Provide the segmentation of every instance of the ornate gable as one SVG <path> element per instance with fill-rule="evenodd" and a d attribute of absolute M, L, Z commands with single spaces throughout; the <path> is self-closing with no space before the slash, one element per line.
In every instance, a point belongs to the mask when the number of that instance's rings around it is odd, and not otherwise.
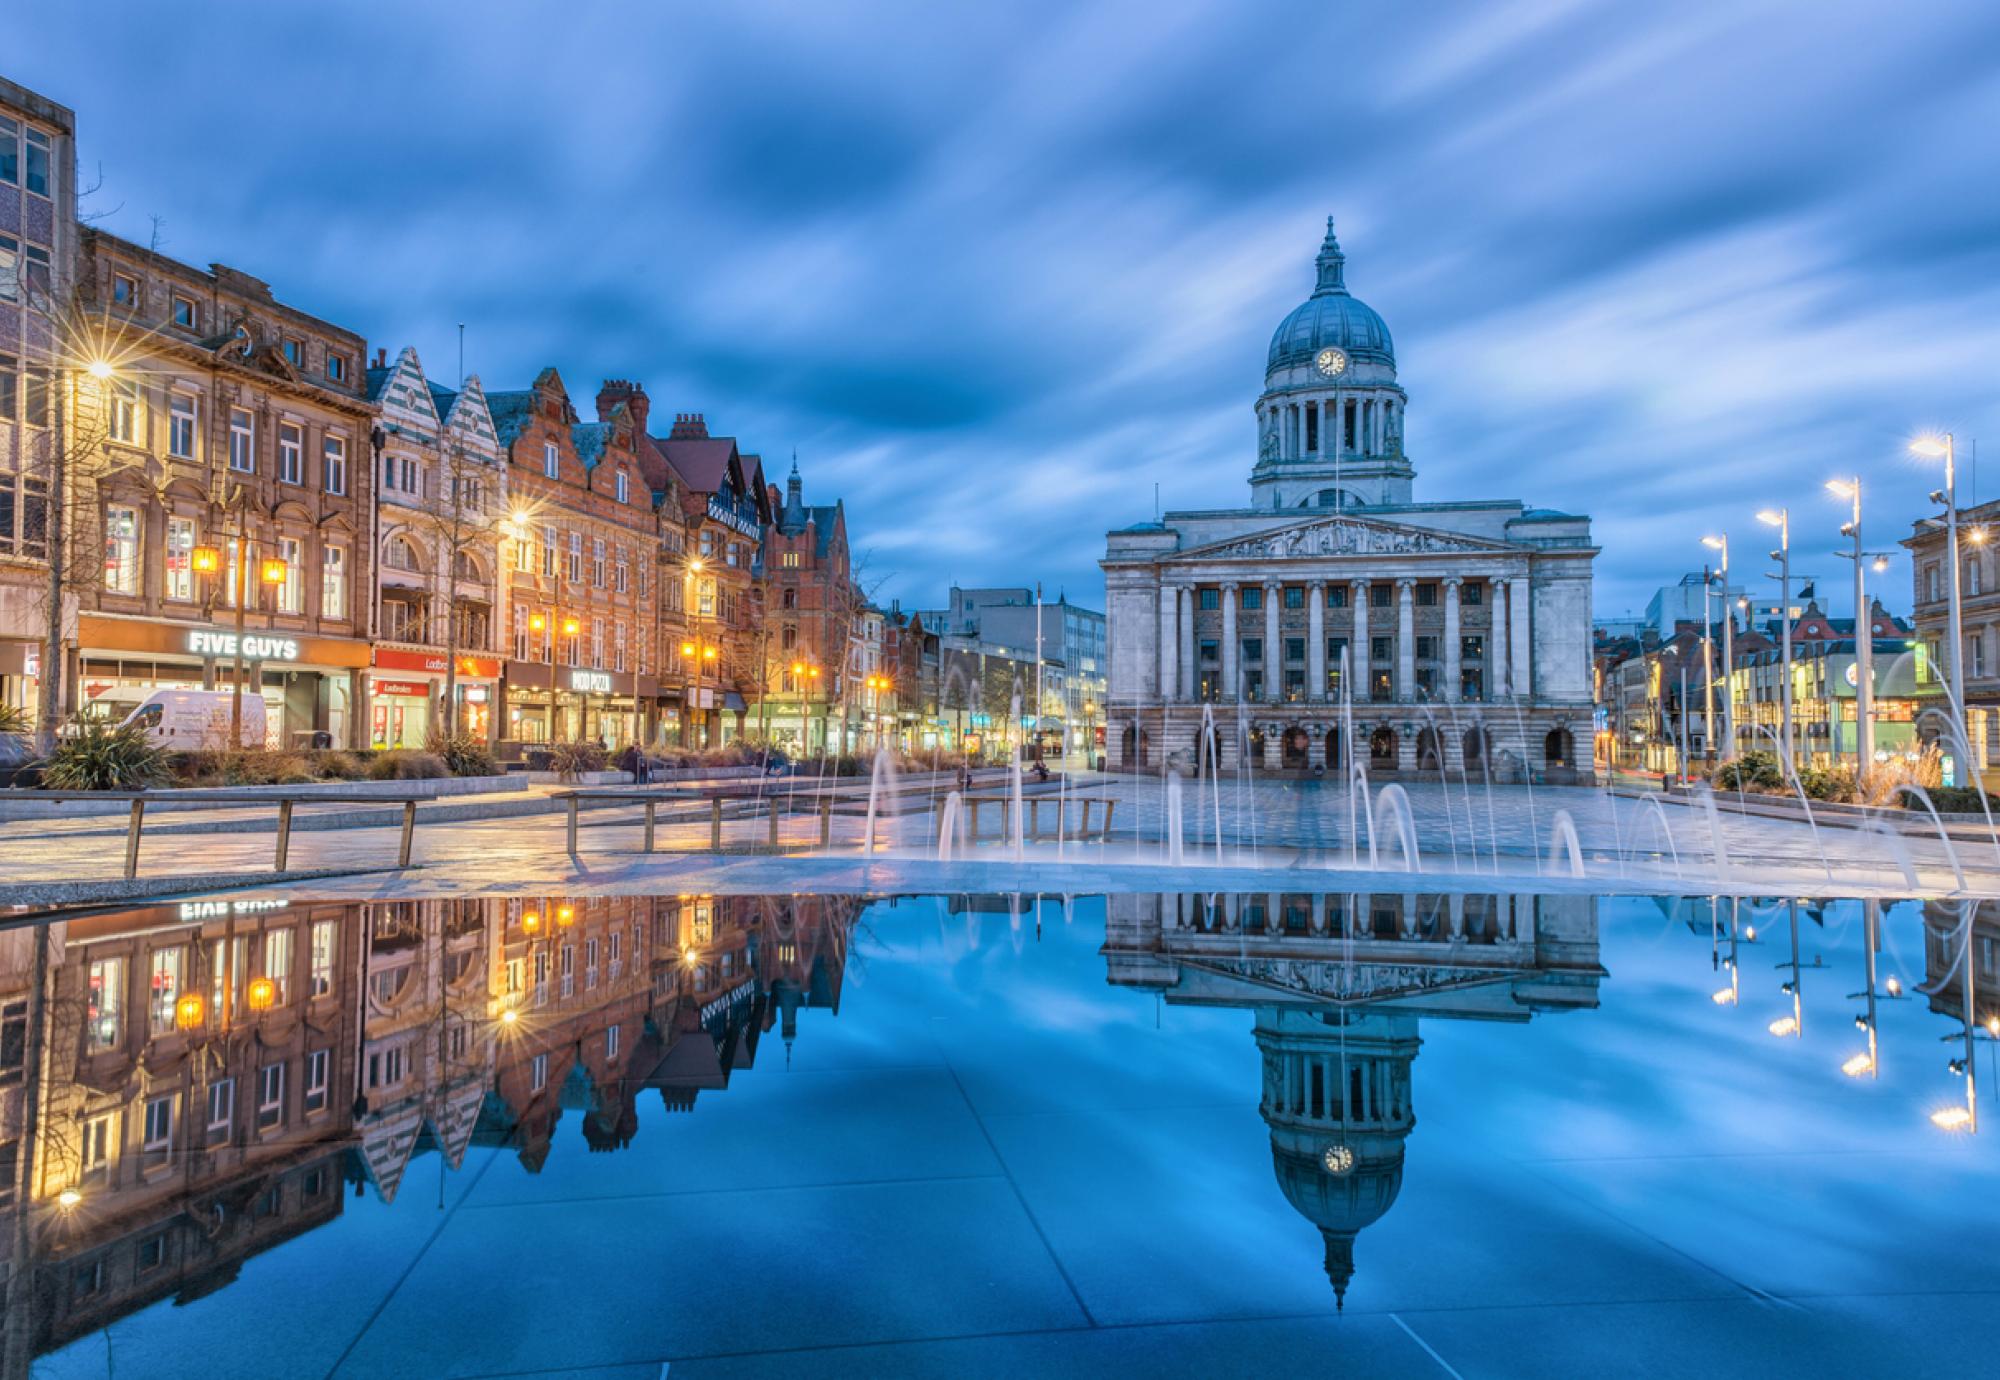
<path fill-rule="evenodd" d="M 1507 544 L 1415 527 L 1344 516 L 1303 521 L 1176 553 L 1169 559 L 1178 561 L 1191 559 L 1264 560 L 1355 555 L 1495 554 L 1518 552 L 1519 548 Z"/>

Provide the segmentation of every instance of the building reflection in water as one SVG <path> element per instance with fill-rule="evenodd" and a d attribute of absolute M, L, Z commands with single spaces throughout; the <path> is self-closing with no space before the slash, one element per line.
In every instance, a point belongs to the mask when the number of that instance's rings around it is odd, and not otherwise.
<path fill-rule="evenodd" d="M 145 907 L 0 932 L 0 1244 L 6 1258 L 6 1374 L 25 1374 L 27 1360 L 162 1298 L 185 1304 L 231 1282 L 246 1259 L 341 1215 L 344 1183 L 394 1201 L 419 1157 L 437 1155 L 440 1186 L 473 1144 L 511 1148 L 531 1173 L 540 1169 L 568 1113 L 593 1152 L 625 1148 L 638 1130 L 637 1098 L 656 1089 L 667 1109 L 681 1112 L 752 1064 L 763 1036 L 776 1026 L 789 1055 L 802 1007 L 837 1012 L 853 922 L 863 903 L 852 897 L 484 898 L 391 903 L 221 902 Z M 44 1018 L 31 1029 L 29 997 L 38 963 L 46 974 Z"/>
<path fill-rule="evenodd" d="M 1286 1198 L 1324 1237 L 1326 1271 L 1340 1306 L 1355 1271 L 1355 1238 L 1391 1208 L 1401 1187 L 1406 1143 L 1415 1127 L 1412 1076 L 1424 1018 L 1526 1023 L 1535 1013 L 1595 1007 L 1600 978 L 1596 899 L 1583 896 L 1391 894 L 1329 895 L 1264 893 L 1245 895 L 1129 895 L 1108 897 L 1105 952 L 1110 983 L 1158 991 L 1171 1004 L 1241 1007 L 1254 1013 L 1253 1034 L 1262 1056 L 1261 1113 L 1269 1128 L 1275 1175 Z"/>

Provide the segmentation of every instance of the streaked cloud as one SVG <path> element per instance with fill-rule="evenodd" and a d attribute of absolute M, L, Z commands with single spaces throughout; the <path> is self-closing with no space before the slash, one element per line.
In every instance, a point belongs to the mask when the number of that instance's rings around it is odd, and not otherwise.
<path fill-rule="evenodd" d="M 1354 287 L 1396 331 L 1420 498 L 1508 496 L 1594 514 L 1601 543 L 1599 610 L 1631 607 L 1700 559 L 1695 536 L 1787 499 L 1810 515 L 1825 472 L 1862 472 L 1884 543 L 1918 513 L 1926 480 L 1900 457 L 1901 439 L 1924 424 L 1990 434 L 2000 334 L 2000 159 L 1988 134 L 2000 111 L 2000 11 L 1964 3 L 1889 15 L 1875 6 L 1711 2 L 1649 10 L 1590 4 L 1032 4 L 985 11 L 895 2 L 858 10 L 772 4 L 578 7 L 560 22 L 525 0 L 464 9 L 218 5 L 202 29 L 199 74 L 161 56 L 186 49 L 184 15 L 124 0 L 48 16 L 14 36 L 5 75 L 75 106 L 108 227 L 187 259 L 242 265 L 294 302 L 448 369 L 464 321 L 469 365 L 494 386 L 519 385 L 552 361 L 583 395 L 607 375 L 643 378 L 661 412 L 698 410 L 772 461 L 798 451 L 814 498 L 843 494 L 884 595 L 931 603 L 946 582 L 1043 581 L 1093 600 L 1103 531 L 1167 507 L 1241 502 L 1268 331 L 1308 291 L 1321 217 L 1338 216 Z"/>

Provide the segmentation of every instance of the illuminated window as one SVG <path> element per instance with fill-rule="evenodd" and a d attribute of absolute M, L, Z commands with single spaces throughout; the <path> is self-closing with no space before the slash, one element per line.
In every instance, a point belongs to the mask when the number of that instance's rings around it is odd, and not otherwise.
<path fill-rule="evenodd" d="M 134 508 L 114 505 L 106 508 L 105 525 L 104 586 L 110 592 L 131 595 L 139 594 L 140 569 L 139 565 L 140 551 L 138 514 Z"/>
<path fill-rule="evenodd" d="M 109 388 L 108 440 L 125 444 L 137 444 L 137 426 L 138 392 L 136 383 L 120 377 L 111 381 Z"/>
<path fill-rule="evenodd" d="M 331 619 L 344 619 L 347 615 L 346 580 L 346 547 L 330 543 L 323 548 L 321 595 L 322 599 L 322 616 Z"/>

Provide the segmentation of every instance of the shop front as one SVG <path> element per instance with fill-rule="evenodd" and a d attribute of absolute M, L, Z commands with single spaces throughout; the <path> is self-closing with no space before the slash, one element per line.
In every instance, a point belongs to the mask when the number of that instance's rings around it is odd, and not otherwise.
<path fill-rule="evenodd" d="M 353 746 L 364 671 L 370 662 L 371 645 L 359 640 L 295 636 L 279 631 L 245 631 L 240 637 L 231 627 L 82 613 L 78 619 L 79 708 L 86 714 L 121 719 L 158 689 L 229 690 L 241 654 L 244 694 L 258 693 L 266 705 L 266 747 Z"/>
<path fill-rule="evenodd" d="M 29 584 L 0 583 L 0 707 L 21 709 L 32 717 L 39 713 L 40 659 L 46 633 L 45 620 L 36 597 L 40 591 Z"/>
<path fill-rule="evenodd" d="M 379 647 L 374 650 L 370 681 L 369 742 L 379 748 L 422 748 L 435 727 L 445 726 L 442 706 L 450 661 L 444 653 Z M 494 713 L 502 666 L 497 658 L 463 655 L 457 657 L 456 691 L 458 702 L 457 720 L 461 731 L 488 743 L 493 741 Z"/>
<path fill-rule="evenodd" d="M 593 740 L 614 752 L 645 736 L 643 717 L 646 702 L 658 695 L 657 678 L 581 667 L 551 667 L 546 663 L 506 661 L 502 689 L 506 728 L 502 741 L 523 745 Z"/>

